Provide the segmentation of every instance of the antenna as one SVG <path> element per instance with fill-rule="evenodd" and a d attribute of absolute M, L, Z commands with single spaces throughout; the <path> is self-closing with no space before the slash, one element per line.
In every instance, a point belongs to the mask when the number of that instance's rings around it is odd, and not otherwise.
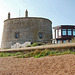
<path fill-rule="evenodd" d="M 19 18 L 20 16 L 20 8 L 19 10 Z"/>

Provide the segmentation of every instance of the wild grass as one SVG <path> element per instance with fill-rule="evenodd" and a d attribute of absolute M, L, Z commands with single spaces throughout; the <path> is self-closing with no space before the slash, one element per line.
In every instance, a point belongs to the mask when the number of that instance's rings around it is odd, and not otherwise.
<path fill-rule="evenodd" d="M 75 54 L 75 50 L 71 50 L 67 49 L 69 50 L 60 50 L 62 51 L 58 50 L 36 50 L 26 54 L 23 52 L 12 53 L 8 53 L 4 52 L 5 53 L 0 53 L 0 57 L 4 57 L 15 56 L 18 58 L 27 58 L 31 57 L 38 58 L 46 56 L 51 56 L 58 55 L 71 54 Z"/>
<path fill-rule="evenodd" d="M 23 52 L 11 53 L 3 52 L 5 53 L 1 52 L 3 53 L 0 53 L 0 57 L 6 57 L 11 56 L 15 56 L 25 54 Z"/>
<path fill-rule="evenodd" d="M 33 58 L 38 58 L 46 56 L 50 55 L 49 56 L 59 55 L 70 54 L 75 54 L 75 51 L 69 50 L 61 50 L 63 51 L 55 50 L 37 50 L 32 52 L 31 52 L 27 54 L 20 56 L 20 57 L 24 58 L 35 57 Z M 18 58 L 19 58 L 19 57 L 18 56 Z"/>
<path fill-rule="evenodd" d="M 72 43 L 75 43 L 75 38 L 73 36 L 72 41 Z"/>
<path fill-rule="evenodd" d="M 44 45 L 44 43 L 34 43 L 31 45 L 27 45 L 27 47 L 31 47 L 38 46 Z"/>

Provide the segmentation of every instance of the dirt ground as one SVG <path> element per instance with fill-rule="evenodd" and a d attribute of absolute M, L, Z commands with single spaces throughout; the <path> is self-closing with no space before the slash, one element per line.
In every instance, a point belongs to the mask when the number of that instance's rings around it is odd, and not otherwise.
<path fill-rule="evenodd" d="M 75 75 L 75 55 L 69 54 L 65 55 L 55 56 L 48 56 L 40 58 L 32 58 L 34 57 L 28 58 L 19 58 L 5 57 L 0 57 L 0 75 Z"/>

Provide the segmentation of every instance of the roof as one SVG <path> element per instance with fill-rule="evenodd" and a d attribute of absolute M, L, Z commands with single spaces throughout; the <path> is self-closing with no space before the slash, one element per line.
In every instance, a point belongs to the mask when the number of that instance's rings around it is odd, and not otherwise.
<path fill-rule="evenodd" d="M 55 29 L 64 28 L 67 27 L 65 28 L 69 27 L 68 28 L 72 27 L 70 28 L 74 27 L 75 29 L 75 25 L 60 25 L 52 28 Z"/>

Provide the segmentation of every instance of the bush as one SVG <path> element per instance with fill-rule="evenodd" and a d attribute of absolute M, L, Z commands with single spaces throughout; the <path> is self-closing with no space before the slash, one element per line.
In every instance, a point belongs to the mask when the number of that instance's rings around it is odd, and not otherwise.
<path fill-rule="evenodd" d="M 40 53 L 39 55 L 37 55 L 33 58 L 39 58 L 40 57 Z M 41 55 L 41 57 L 42 57 L 42 56 Z"/>
<path fill-rule="evenodd" d="M 11 54 L 10 53 L 6 53 L 5 56 L 8 57 L 6 56 L 11 56 Z"/>
<path fill-rule="evenodd" d="M 46 56 L 50 54 L 50 50 L 44 50 L 42 51 L 37 55 L 34 57 L 37 58 Z"/>
<path fill-rule="evenodd" d="M 28 45 L 25 47 L 29 47 L 40 46 L 45 44 L 43 43 L 33 43 L 32 45 Z"/>
<path fill-rule="evenodd" d="M 15 53 L 15 55 L 21 55 L 22 53 L 23 52 L 19 52 Z"/>
<path fill-rule="evenodd" d="M 26 47 L 31 47 L 31 45 L 27 45 Z"/>
<path fill-rule="evenodd" d="M 15 56 L 15 53 L 11 53 L 11 56 Z"/>
<path fill-rule="evenodd" d="M 3 53 L 0 53 L 0 57 L 3 57 Z"/>
<path fill-rule="evenodd" d="M 32 52 L 31 52 L 25 55 L 25 58 L 33 57 L 37 58 L 46 56 L 50 55 L 51 56 L 58 55 L 71 54 L 75 54 L 75 52 L 74 52 L 70 50 L 65 50 L 67 51 L 63 50 L 61 53 L 59 50 L 41 50 L 43 51 L 39 50 L 37 50 Z"/>
<path fill-rule="evenodd" d="M 50 51 L 50 55 L 54 55 L 55 53 L 55 51 Z"/>
<path fill-rule="evenodd" d="M 40 50 L 36 50 L 33 52 L 33 56 L 40 54 L 41 51 Z"/>
<path fill-rule="evenodd" d="M 12 55 L 9 53 L 0 53 L 0 57 L 7 57 Z"/>
<path fill-rule="evenodd" d="M 0 53 L 0 57 L 4 57 L 13 56 L 24 54 L 23 52 L 12 53 L 8 53 L 6 52 L 4 53 Z"/>
<path fill-rule="evenodd" d="M 30 55 L 29 53 L 25 55 L 25 58 L 28 58 L 32 56 Z"/>
<path fill-rule="evenodd" d="M 44 45 L 44 43 L 34 43 L 30 46 L 39 46 Z"/>
<path fill-rule="evenodd" d="M 33 52 L 31 52 L 27 54 L 26 53 L 25 57 L 28 58 L 33 56 Z"/>
<path fill-rule="evenodd" d="M 13 56 L 20 55 L 16 57 L 19 58 L 26 58 L 33 57 L 37 58 L 46 56 L 50 55 L 51 56 L 58 55 L 71 54 L 75 54 L 75 51 L 71 50 L 67 49 L 69 50 L 61 50 L 63 51 L 55 50 L 36 50 L 31 52 L 27 54 L 24 54 L 24 52 L 11 53 L 2 53 L 4 52 L 0 53 L 0 57 L 4 57 Z"/>
<path fill-rule="evenodd" d="M 44 50 L 40 52 L 39 57 L 41 57 L 45 56 L 45 51 Z"/>
<path fill-rule="evenodd" d="M 40 56 L 46 56 L 50 54 L 50 50 L 43 50 L 42 52 L 41 50 Z"/>
<path fill-rule="evenodd" d="M 50 50 L 45 50 L 45 54 L 48 55 L 50 54 Z"/>
<path fill-rule="evenodd" d="M 25 55 L 20 55 L 22 56 L 17 56 L 17 58 L 25 58 Z"/>
<path fill-rule="evenodd" d="M 65 51 L 62 53 L 67 54 L 71 54 L 71 51 L 69 50 Z"/>
<path fill-rule="evenodd" d="M 41 52 L 39 50 L 35 50 L 35 51 L 29 53 L 25 55 L 26 58 L 33 57 L 39 54 Z"/>

